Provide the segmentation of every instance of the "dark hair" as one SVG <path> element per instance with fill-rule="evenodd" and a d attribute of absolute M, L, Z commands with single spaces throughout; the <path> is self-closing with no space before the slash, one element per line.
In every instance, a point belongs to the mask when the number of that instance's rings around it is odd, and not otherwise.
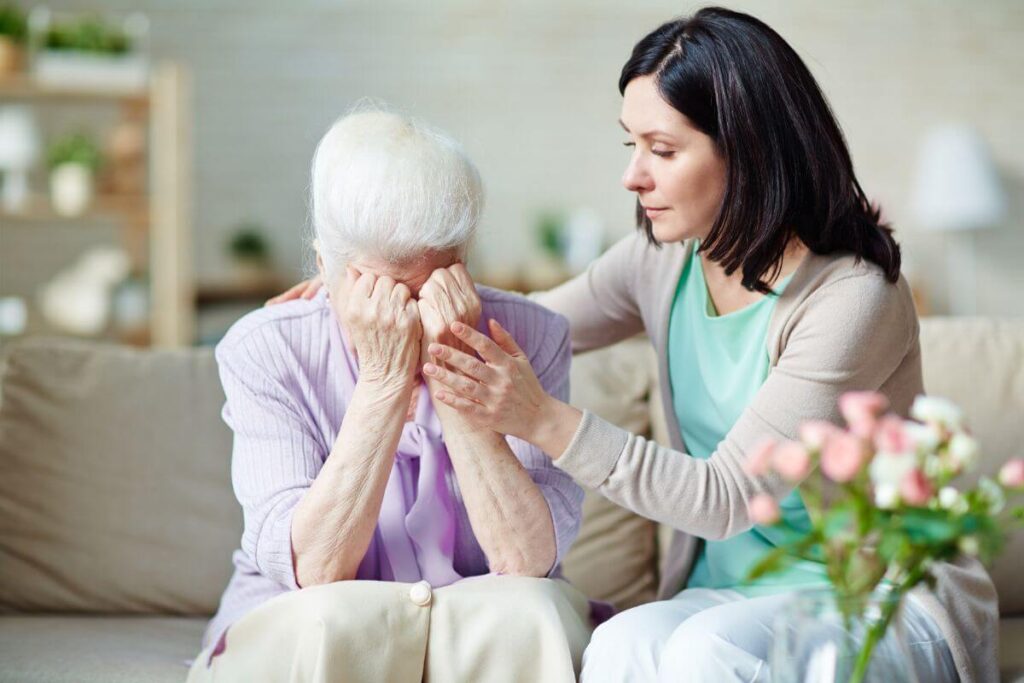
<path fill-rule="evenodd" d="M 727 181 L 721 206 L 701 250 L 730 274 L 741 268 L 744 287 L 769 294 L 764 276 L 777 277 L 788 240 L 795 234 L 815 253 L 850 252 L 880 266 L 890 282 L 899 278 L 901 254 L 890 227 L 880 221 L 880 209 L 870 204 L 857 180 L 843 135 L 819 86 L 796 52 L 770 27 L 749 15 L 711 6 L 661 26 L 639 41 L 621 72 L 618 89 L 623 94 L 628 83 L 637 77 L 654 75 L 662 97 L 712 140 L 725 162 Z M 652 244 L 659 245 L 638 201 L 637 222 Z"/>

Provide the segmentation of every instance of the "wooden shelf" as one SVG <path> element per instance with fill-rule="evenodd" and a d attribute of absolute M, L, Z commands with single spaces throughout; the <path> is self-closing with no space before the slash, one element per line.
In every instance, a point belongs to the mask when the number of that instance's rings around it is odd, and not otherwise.
<path fill-rule="evenodd" d="M 10 212 L 0 209 L 0 219 L 13 222 L 36 223 L 41 222 L 62 224 L 86 221 L 119 220 L 127 220 L 134 224 L 147 224 L 149 220 L 148 202 L 146 197 L 137 195 L 97 195 L 86 210 L 80 215 L 66 216 L 56 212 L 47 197 L 35 196 L 30 198 L 25 209 L 17 212 Z"/>
<path fill-rule="evenodd" d="M 144 105 L 149 103 L 150 94 L 147 89 L 95 88 L 82 88 L 70 86 L 52 86 L 39 83 L 29 75 L 20 74 L 12 76 L 0 77 L 0 100 L 10 99 L 21 100 L 44 100 L 110 102 L 122 104 Z"/>

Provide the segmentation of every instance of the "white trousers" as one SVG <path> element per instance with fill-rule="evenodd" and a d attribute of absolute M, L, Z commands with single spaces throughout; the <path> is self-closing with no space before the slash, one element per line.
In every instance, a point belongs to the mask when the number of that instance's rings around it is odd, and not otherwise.
<path fill-rule="evenodd" d="M 750 599 L 733 590 L 693 588 L 684 590 L 671 599 L 647 604 L 620 613 L 597 628 L 584 655 L 581 683 L 686 682 L 690 681 L 767 683 L 771 678 L 768 661 L 774 619 L 789 597 L 789 593 Z M 913 598 L 908 598 L 902 610 L 904 638 L 920 681 L 955 683 L 958 679 L 952 658 L 941 631 Z M 891 631 L 877 646 L 876 657 L 903 657 Z"/>

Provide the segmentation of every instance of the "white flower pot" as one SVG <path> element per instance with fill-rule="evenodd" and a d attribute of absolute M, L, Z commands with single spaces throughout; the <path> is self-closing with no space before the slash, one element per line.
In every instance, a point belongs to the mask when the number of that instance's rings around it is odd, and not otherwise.
<path fill-rule="evenodd" d="M 70 217 L 81 215 L 88 207 L 92 200 L 94 192 L 93 175 L 89 168 L 79 163 L 65 163 L 59 165 L 52 170 L 50 175 L 51 195 L 51 200 L 54 210 L 60 215 Z"/>

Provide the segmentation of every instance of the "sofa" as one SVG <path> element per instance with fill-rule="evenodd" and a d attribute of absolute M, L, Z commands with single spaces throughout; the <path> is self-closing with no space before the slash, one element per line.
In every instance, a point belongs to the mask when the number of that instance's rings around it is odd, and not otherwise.
<path fill-rule="evenodd" d="M 0 681 L 183 681 L 205 626 L 231 573 L 230 555 L 239 543 L 242 515 L 230 487 L 230 433 L 220 418 L 223 395 L 210 349 L 143 350 L 58 339 L 29 339 L 6 344 L 0 375 Z M 963 407 L 986 453 L 978 473 L 993 473 L 1001 459 L 1024 453 L 1024 320 L 928 319 L 922 321 L 923 360 L 927 391 L 952 398 Z M 586 495 L 581 535 L 563 563 L 566 576 L 590 596 L 627 608 L 653 599 L 667 532 L 592 493 Z M 635 339 L 575 358 L 571 400 L 631 430 L 665 439 L 665 417 L 651 397 L 657 395 L 654 355 L 646 341 Z M 1024 559 L 1024 534 L 1017 533 L 992 571 L 1000 595 L 1002 680 L 1024 682 L 1024 584 L 1019 575 Z"/>

